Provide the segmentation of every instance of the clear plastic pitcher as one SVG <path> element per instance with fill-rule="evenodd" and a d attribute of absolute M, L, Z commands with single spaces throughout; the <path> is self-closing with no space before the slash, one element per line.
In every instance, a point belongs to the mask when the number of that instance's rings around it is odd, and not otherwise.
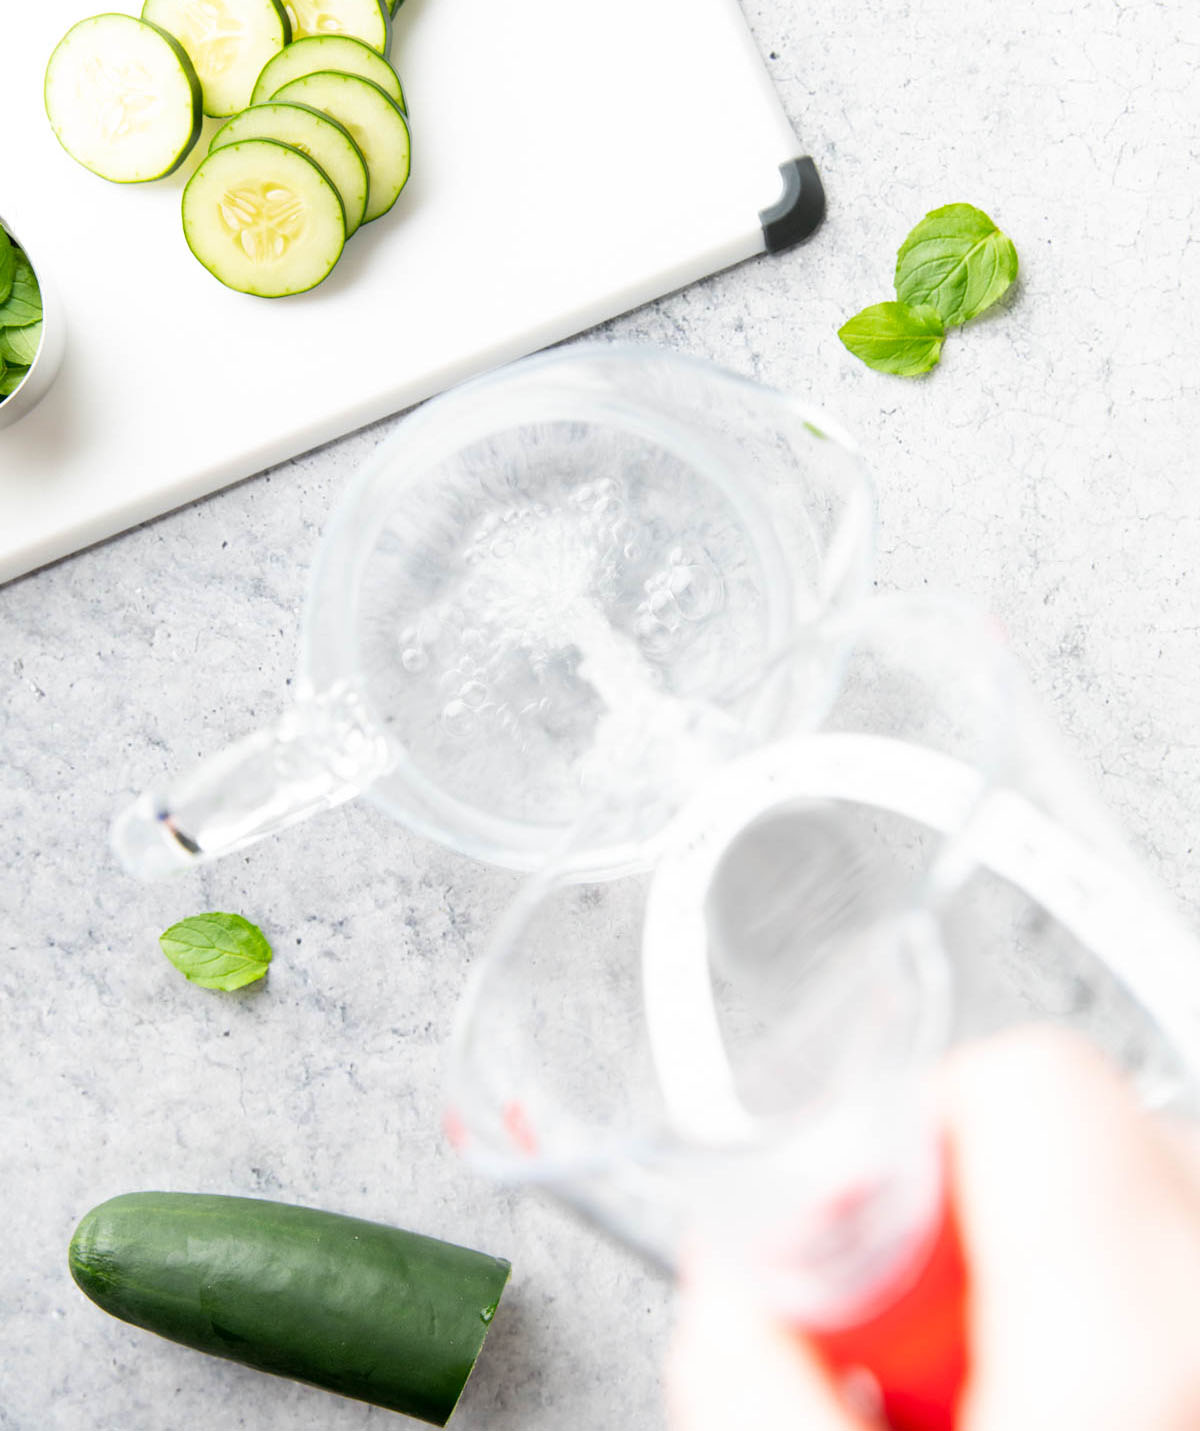
<path fill-rule="evenodd" d="M 818 715 L 811 704 L 808 643 L 761 674 L 776 685 L 776 726 L 766 740 L 728 738 L 729 755 L 686 792 L 665 792 L 646 761 L 643 798 L 598 801 L 575 833 L 583 849 L 636 829 L 641 872 L 605 884 L 580 881 L 570 846 L 526 885 L 473 975 L 456 1036 L 446 1128 L 455 1143 L 492 1175 L 547 1187 L 669 1268 L 689 1240 L 705 1240 L 733 1262 L 775 1312 L 809 1335 L 901 1431 L 949 1431 L 964 1375 L 965 1274 L 923 1079 L 930 1062 L 957 1040 L 1038 1018 L 1074 1027 L 1112 1055 L 1152 1106 L 1192 1107 L 1200 1075 L 1200 947 L 1130 856 L 1040 716 L 999 635 L 983 617 L 952 603 L 905 597 L 871 601 L 831 620 L 823 648 L 838 651 L 836 690 Z"/>
<path fill-rule="evenodd" d="M 147 877 L 222 855 L 362 792 L 404 824 L 465 853 L 515 869 L 538 869 L 580 824 L 582 813 L 646 754 L 644 731 L 657 729 L 658 758 L 684 788 L 694 782 L 693 764 L 714 760 L 723 720 L 736 739 L 766 736 L 779 717 L 776 688 L 760 679 L 777 654 L 811 638 L 809 699 L 818 706 L 831 696 L 835 654 L 822 646 L 830 617 L 862 597 L 869 571 L 870 499 L 853 445 L 804 404 L 695 360 L 650 349 L 590 346 L 528 360 L 434 400 L 410 415 L 353 482 L 317 553 L 303 630 L 296 704 L 275 723 L 134 803 L 114 824 L 114 847 L 129 870 Z M 573 845 L 580 871 L 613 873 L 633 859 L 639 832 L 626 829 L 617 844 Z M 694 711 L 703 711 L 708 728 L 686 742 Z"/>

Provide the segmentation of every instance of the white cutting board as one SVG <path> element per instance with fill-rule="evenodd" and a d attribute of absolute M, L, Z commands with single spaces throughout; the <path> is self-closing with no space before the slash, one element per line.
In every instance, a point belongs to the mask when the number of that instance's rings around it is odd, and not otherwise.
<path fill-rule="evenodd" d="M 221 287 L 190 255 L 180 229 L 179 195 L 215 127 L 213 120 L 183 170 L 156 184 L 114 186 L 81 169 L 58 146 L 43 115 L 41 88 L 46 58 L 65 29 L 99 6 L 78 0 L 7 4 L 0 47 L 0 209 L 60 291 L 68 317 L 68 353 L 58 383 L 36 411 L 0 436 L 0 580 L 8 579 L 428 396 L 468 376 L 546 345 L 764 249 L 759 213 L 780 197 L 780 168 L 799 148 L 734 0 L 407 0 L 397 17 L 391 55 L 404 83 L 414 135 L 413 177 L 392 213 L 359 231 L 330 280 L 310 294 L 269 302 Z"/>

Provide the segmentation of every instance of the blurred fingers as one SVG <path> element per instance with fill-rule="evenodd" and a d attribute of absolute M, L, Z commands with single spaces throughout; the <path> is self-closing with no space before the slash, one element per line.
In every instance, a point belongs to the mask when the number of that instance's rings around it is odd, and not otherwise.
<path fill-rule="evenodd" d="M 670 1431 L 849 1431 L 867 1431 L 867 1426 L 844 1409 L 838 1392 L 805 1343 L 755 1305 L 743 1284 L 718 1265 L 701 1261 L 693 1266 L 682 1291 L 680 1316 L 667 1370 L 667 1397 Z"/>
<path fill-rule="evenodd" d="M 1164 1428 L 1200 1425 L 1200 1207 L 1193 1154 L 1140 1107 L 1129 1088 L 1087 1044 L 1057 1032 L 1024 1030 L 963 1050 L 948 1063 L 941 1083 L 954 1189 L 970 1269 L 973 1366 L 968 1402 L 972 1431 L 1022 1424 L 1024 1431 L 1063 1426 Z"/>

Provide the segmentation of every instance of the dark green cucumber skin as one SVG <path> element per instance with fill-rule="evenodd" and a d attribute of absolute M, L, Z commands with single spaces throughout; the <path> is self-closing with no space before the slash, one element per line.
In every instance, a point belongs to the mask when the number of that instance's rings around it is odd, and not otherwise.
<path fill-rule="evenodd" d="M 189 1347 L 444 1426 L 453 1411 L 482 1347 L 511 1268 L 507 1261 L 413 1233 L 328 1212 L 256 1199 L 198 1194 L 139 1192 L 116 1197 L 89 1211 L 77 1227 L 68 1252 L 71 1274 L 83 1292 L 105 1312 Z"/>
<path fill-rule="evenodd" d="M 140 21 L 157 32 L 168 44 L 178 59 L 190 89 L 192 101 L 192 130 L 191 137 L 170 168 L 155 177 L 160 178 L 166 177 L 177 170 L 194 148 L 201 134 L 204 116 L 201 86 L 190 58 L 179 41 L 162 27 L 149 21 Z M 149 182 L 145 181 L 124 181 L 129 182 Z"/>
<path fill-rule="evenodd" d="M 382 48 L 379 52 L 386 58 L 389 54 L 393 34 L 392 21 L 395 10 L 390 0 L 379 0 L 379 6 L 384 25 L 384 38 Z"/>

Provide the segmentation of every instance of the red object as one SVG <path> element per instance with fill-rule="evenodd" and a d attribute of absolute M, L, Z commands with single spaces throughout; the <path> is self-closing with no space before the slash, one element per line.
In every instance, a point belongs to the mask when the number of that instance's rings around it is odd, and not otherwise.
<path fill-rule="evenodd" d="M 538 1139 L 523 1105 L 518 1100 L 512 1100 L 505 1105 L 502 1117 L 504 1130 L 512 1144 L 523 1154 L 529 1156 L 537 1155 L 539 1148 Z"/>
<path fill-rule="evenodd" d="M 948 1197 L 943 1202 L 933 1240 L 922 1247 L 918 1261 L 900 1267 L 872 1299 L 872 1311 L 860 1322 L 834 1330 L 804 1329 L 804 1335 L 837 1378 L 860 1367 L 871 1374 L 879 1388 L 888 1425 L 895 1431 L 953 1431 L 967 1371 L 966 1311 L 967 1275 L 957 1219 Z"/>
<path fill-rule="evenodd" d="M 443 1116 L 443 1132 L 449 1143 L 457 1152 L 461 1152 L 465 1147 L 468 1141 L 467 1127 L 455 1109 L 447 1109 Z"/>

